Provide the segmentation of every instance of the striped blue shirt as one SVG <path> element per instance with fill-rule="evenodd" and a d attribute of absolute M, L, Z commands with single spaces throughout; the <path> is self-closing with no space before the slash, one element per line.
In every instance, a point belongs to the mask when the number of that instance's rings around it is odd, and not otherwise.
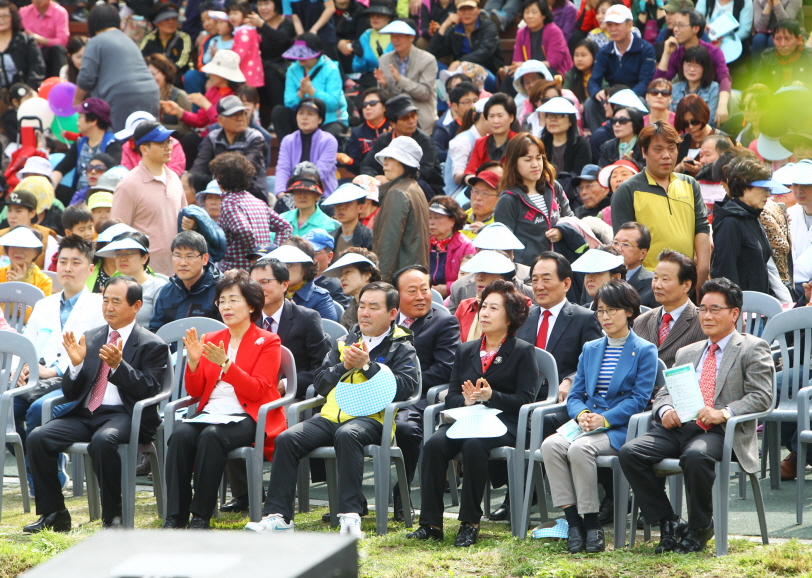
<path fill-rule="evenodd" d="M 596 386 L 596 393 L 602 397 L 605 397 L 612 377 L 614 373 L 626 340 L 626 338 L 614 339 L 610 338 L 607 344 L 601 366 Z"/>

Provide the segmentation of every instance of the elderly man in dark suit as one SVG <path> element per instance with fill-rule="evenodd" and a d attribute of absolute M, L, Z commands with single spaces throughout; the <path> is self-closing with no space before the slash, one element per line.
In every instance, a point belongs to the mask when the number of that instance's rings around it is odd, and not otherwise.
<path fill-rule="evenodd" d="M 88 448 L 101 491 L 102 519 L 104 527 L 121 527 L 121 463 L 117 446 L 129 440 L 134 405 L 140 400 L 155 396 L 161 392 L 169 360 L 169 350 L 165 342 L 137 324 L 135 318 L 142 305 L 142 289 L 136 280 L 129 276 L 111 277 L 103 295 L 103 313 L 107 324 L 90 330 L 78 338 L 71 332 L 65 332 L 63 343 L 71 362 L 62 380 L 63 395 L 69 400 L 80 402 L 70 412 L 35 429 L 26 440 L 36 491 L 36 510 L 40 517 L 36 522 L 25 526 L 24 532 L 36 533 L 46 529 L 64 532 L 71 530 L 71 517 L 65 505 L 58 476 L 58 456 L 74 443 L 90 442 Z M 140 433 L 142 442 L 153 438 L 160 422 L 156 405 L 144 409 Z"/>
<path fill-rule="evenodd" d="M 705 403 L 696 420 L 681 423 L 666 385 L 658 393 L 652 409 L 656 426 L 648 433 L 624 445 L 619 454 L 621 467 L 639 501 L 643 515 L 649 524 L 660 523 L 661 536 L 655 553 L 669 552 L 688 553 L 702 551 L 714 532 L 712 513 L 712 489 L 715 478 L 715 463 L 722 458 L 726 422 L 733 416 L 768 410 L 773 405 L 772 386 L 775 370 L 768 343 L 756 336 L 736 332 L 736 321 L 741 312 L 743 298 L 741 288 L 724 278 L 709 280 L 701 287 L 700 322 L 707 339 L 680 349 L 674 362 L 678 365 L 693 363 Z M 688 498 L 688 523 L 681 524 L 656 476 L 653 465 L 666 458 L 680 459 Z M 755 422 L 751 421 L 737 426 L 733 440 L 733 450 L 740 466 L 745 472 L 755 472 L 758 467 L 758 449 Z"/>
<path fill-rule="evenodd" d="M 443 310 L 432 307 L 429 272 L 422 265 L 413 265 L 396 272 L 392 279 L 392 285 L 398 290 L 400 297 L 399 317 L 395 323 L 412 331 L 416 351 L 421 367 L 423 391 L 419 402 L 409 408 L 400 410 L 396 416 L 396 440 L 403 453 L 407 477 L 410 486 L 414 476 L 423 440 L 423 414 L 426 407 L 426 394 L 430 388 L 449 382 L 460 334 L 459 323 L 456 317 Z M 396 521 L 403 521 L 404 515 L 397 484 L 394 490 L 394 516 Z"/>
<path fill-rule="evenodd" d="M 285 298 L 289 283 L 289 271 L 286 265 L 275 259 L 261 259 L 250 268 L 250 276 L 262 286 L 265 296 L 265 304 L 260 318 L 257 322 L 258 326 L 279 335 L 282 345 L 290 350 L 296 363 L 297 377 L 297 399 L 305 399 L 308 387 L 313 384 L 314 374 L 330 350 L 330 339 L 324 333 L 321 318 L 316 311 L 299 306 Z M 233 497 L 229 502 L 220 507 L 221 512 L 247 512 L 249 507 L 246 469 L 242 460 L 229 460 L 226 470 Z M 280 393 L 284 394 L 285 386 L 284 381 L 279 382 Z"/>
<path fill-rule="evenodd" d="M 645 225 L 635 222 L 628 222 L 621 225 L 614 237 L 612 244 L 620 250 L 623 256 L 626 269 L 625 280 L 636 289 L 641 299 L 641 304 L 652 309 L 658 305 L 653 294 L 652 285 L 653 273 L 642 266 L 643 261 L 647 256 L 651 243 L 651 235 L 649 230 Z"/>

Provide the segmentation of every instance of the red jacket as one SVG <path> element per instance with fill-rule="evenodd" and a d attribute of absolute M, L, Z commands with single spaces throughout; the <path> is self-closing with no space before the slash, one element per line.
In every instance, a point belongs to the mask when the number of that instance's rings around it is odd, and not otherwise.
<path fill-rule="evenodd" d="M 277 335 L 261 329 L 252 323 L 244 336 L 237 354 L 236 363 L 232 363 L 222 379 L 234 387 L 236 396 L 246 412 L 256 420 L 260 406 L 280 398 L 278 387 L 281 353 L 281 341 Z M 185 376 L 185 386 L 189 395 L 201 398 L 198 407 L 199 411 L 204 410 L 215 386 L 220 378 L 221 368 L 205 358 L 201 358 L 196 372 L 192 373 L 187 365 Z M 286 429 L 286 420 L 283 407 L 270 411 L 266 423 L 264 451 L 265 459 L 272 460 L 275 437 Z M 206 334 L 203 340 L 208 342 L 229 344 L 230 334 L 228 328 L 217 332 Z"/>
<path fill-rule="evenodd" d="M 491 160 L 502 162 L 504 165 L 504 157 L 500 159 L 490 159 L 487 150 L 487 139 L 492 135 L 488 134 L 476 140 L 465 171 L 465 175 L 472 174 L 470 175 L 476 174 L 477 169 L 483 164 Z M 508 137 L 508 141 L 518 134 L 510 130 Z"/>

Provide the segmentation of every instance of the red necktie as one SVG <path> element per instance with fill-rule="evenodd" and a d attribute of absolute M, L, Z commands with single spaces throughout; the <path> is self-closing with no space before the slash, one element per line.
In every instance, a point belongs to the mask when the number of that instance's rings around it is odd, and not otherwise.
<path fill-rule="evenodd" d="M 658 345 L 662 345 L 669 333 L 670 329 L 669 325 L 673 318 L 670 313 L 665 313 L 663 316 L 660 328 L 658 334 Z"/>
<path fill-rule="evenodd" d="M 536 343 L 536 347 L 542 349 L 546 349 L 548 331 L 549 329 L 549 319 L 552 315 L 551 310 L 543 310 L 543 318 L 539 330 L 537 337 Z"/>
<path fill-rule="evenodd" d="M 102 363 L 87 406 L 89 411 L 94 412 L 102 403 L 107 388 L 110 366 L 103 362 Z M 120 337 L 120 333 L 114 330 L 110 333 L 108 345 L 115 345 Z"/>
<path fill-rule="evenodd" d="M 401 324 L 403 327 L 410 328 L 414 322 L 416 320 L 413 318 L 404 318 Z"/>
<path fill-rule="evenodd" d="M 716 344 L 710 344 L 703 366 L 699 384 L 705 405 L 708 407 L 713 407 L 715 394 L 716 380 L 716 372 L 717 366 L 715 353 L 720 347 Z M 706 430 L 709 430 L 714 426 L 705 424 L 698 418 L 696 422 L 698 426 Z"/>

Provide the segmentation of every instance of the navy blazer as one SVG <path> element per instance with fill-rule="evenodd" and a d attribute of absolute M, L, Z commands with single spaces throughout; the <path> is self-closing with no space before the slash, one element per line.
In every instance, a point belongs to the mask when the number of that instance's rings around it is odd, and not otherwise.
<path fill-rule="evenodd" d="M 416 405 L 425 409 L 425 400 L 428 390 L 432 387 L 449 382 L 454 361 L 454 357 L 460 341 L 460 332 L 458 319 L 446 311 L 431 307 L 428 313 L 424 316 L 416 319 L 408 331 L 412 331 L 416 352 L 421 365 L 422 387 L 421 399 Z"/>
<path fill-rule="evenodd" d="M 516 435 L 519 411 L 522 405 L 533 402 L 537 386 L 539 373 L 535 353 L 535 347 L 514 337 L 507 337 L 487 371 L 483 375 L 480 354 L 481 340 L 477 339 L 461 344 L 457 350 L 451 375 L 449 388 L 445 403 L 447 408 L 462 407 L 465 401 L 462 392 L 462 384 L 468 380 L 475 384 L 477 379 L 484 376 L 493 390 L 492 398 L 483 404 L 503 411 L 497 417 L 506 425 L 509 433 Z"/>
<path fill-rule="evenodd" d="M 608 336 L 585 344 L 579 360 L 577 373 L 567 399 L 567 407 L 569 416 L 574 419 L 585 410 L 600 414 L 609 422 L 610 428 L 607 432 L 613 449 L 619 450 L 626 440 L 628 422 L 631 416 L 644 410 L 651 398 L 658 368 L 657 346 L 630 332 L 611 379 L 605 398 L 596 393 L 597 382 L 608 341 Z"/>
<path fill-rule="evenodd" d="M 604 333 L 594 313 L 585 308 L 566 301 L 559 315 L 554 324 L 545 349 L 555 358 L 560 381 L 576 373 L 577 367 L 577 362 L 585 343 L 600 338 Z M 516 337 L 535 346 L 538 331 L 540 312 L 540 307 L 533 305 L 526 320 L 517 332 Z M 546 380 L 538 393 L 538 400 L 546 399 L 548 391 Z"/>

